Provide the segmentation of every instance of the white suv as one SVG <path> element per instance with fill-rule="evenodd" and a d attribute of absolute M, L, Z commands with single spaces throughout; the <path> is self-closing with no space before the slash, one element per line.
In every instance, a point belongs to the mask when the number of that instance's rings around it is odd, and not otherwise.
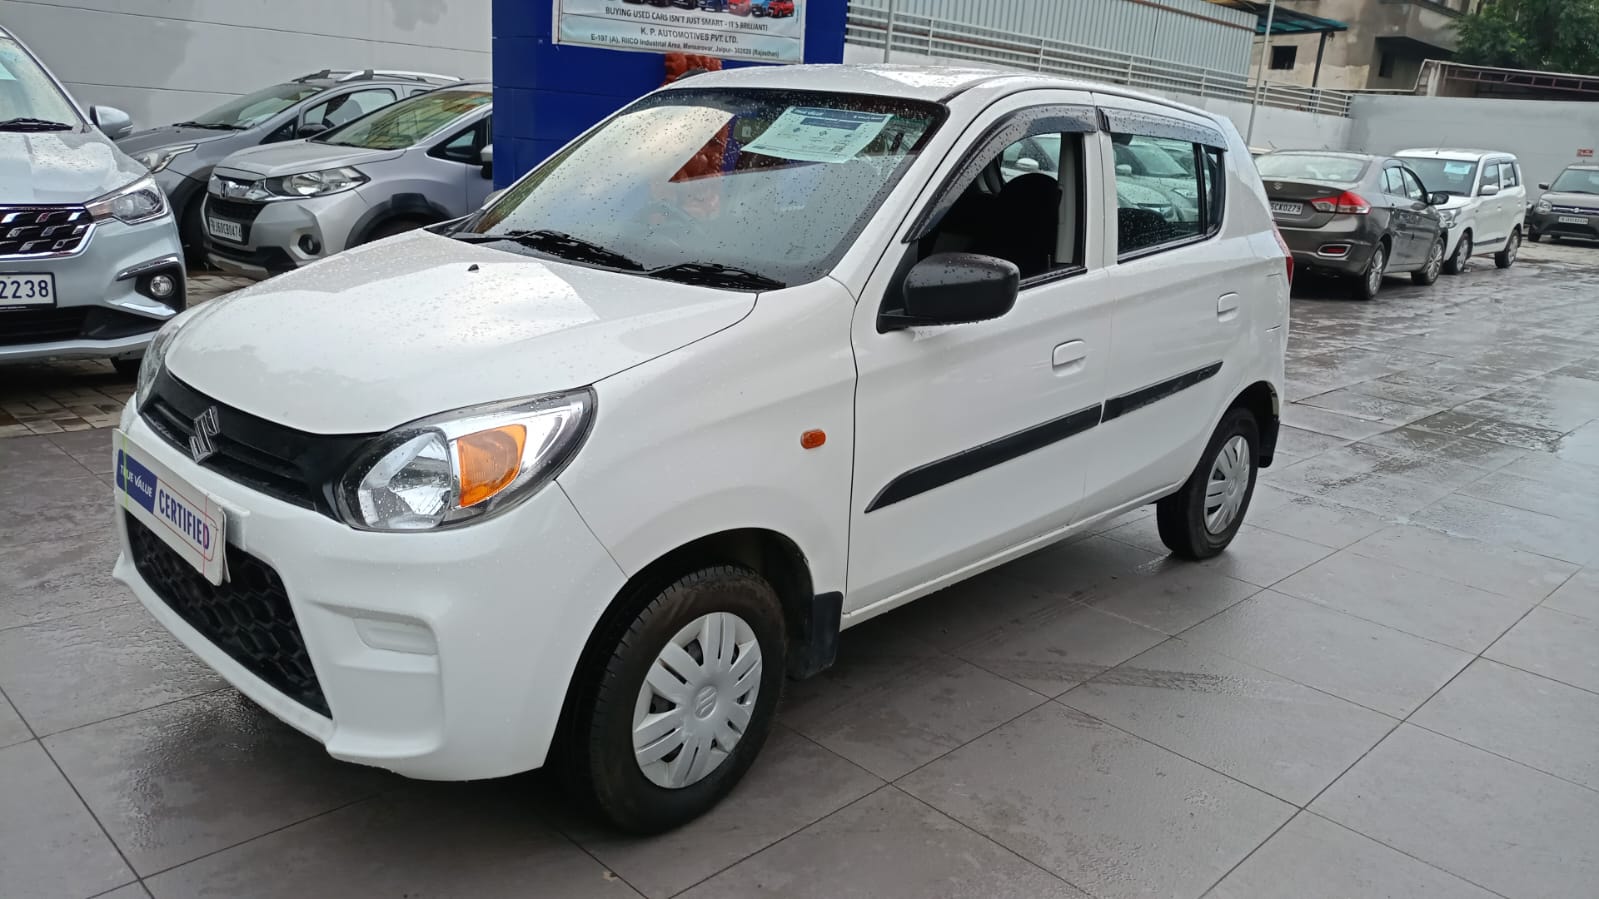
<path fill-rule="evenodd" d="M 120 554 L 115 571 L 161 623 L 248 696 L 343 759 L 430 779 L 489 778 L 563 761 L 616 825 L 641 832 L 671 827 L 711 807 L 745 772 L 768 733 L 785 676 L 806 677 L 831 664 L 839 631 L 1152 501 L 1162 537 L 1179 557 L 1208 558 L 1234 539 L 1278 432 L 1291 269 L 1247 149 L 1225 118 L 1113 88 L 990 71 L 824 66 L 704 74 L 646 96 L 580 137 L 455 228 L 380 240 L 203 306 L 161 332 L 115 439 Z M 1192 160 L 1199 215 L 1177 222 L 1137 205 L 1117 210 L 1113 140 L 1131 135 Z M 1008 146 L 1045 135 L 1061 152 L 1024 172 L 1001 164 Z"/>
<path fill-rule="evenodd" d="M 1426 191 L 1448 193 L 1449 201 L 1438 208 L 1447 236 L 1445 274 L 1461 274 L 1472 255 L 1493 254 L 1499 267 L 1505 268 L 1514 262 L 1524 235 L 1527 196 L 1518 159 L 1508 152 L 1465 149 L 1405 149 L 1394 154 L 1419 175 Z"/>

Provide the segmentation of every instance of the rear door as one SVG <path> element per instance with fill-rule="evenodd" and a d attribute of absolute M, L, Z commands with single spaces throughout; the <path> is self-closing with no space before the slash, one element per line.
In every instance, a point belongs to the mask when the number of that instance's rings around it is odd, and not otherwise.
<path fill-rule="evenodd" d="M 1441 218 L 1429 201 L 1429 196 L 1419 176 L 1407 167 L 1401 167 L 1401 173 L 1409 205 L 1407 210 L 1409 217 L 1408 223 L 1413 254 L 1412 263 L 1418 266 L 1426 263 L 1442 228 Z"/>
<path fill-rule="evenodd" d="M 1519 167 L 1513 159 L 1502 159 L 1498 164 L 1503 204 L 1503 232 L 1506 237 L 1513 231 L 1522 227 L 1526 210 L 1526 190 L 1520 176 Z"/>
<path fill-rule="evenodd" d="M 1392 244 L 1388 266 L 1393 267 L 1404 267 L 1414 263 L 1418 252 L 1415 246 L 1414 217 L 1411 200 L 1407 194 L 1401 167 L 1397 162 L 1390 161 L 1384 165 L 1382 176 L 1382 193 L 1381 204 L 1388 212 L 1390 220 L 1389 228 Z"/>
<path fill-rule="evenodd" d="M 1508 232 L 1505 199 L 1502 188 L 1499 165 L 1495 160 L 1485 160 L 1482 165 L 1478 189 L 1480 199 L 1477 242 L 1486 247 L 1502 241 Z"/>
<path fill-rule="evenodd" d="M 464 214 L 480 207 L 492 188 L 492 173 L 482 164 L 482 151 L 491 141 L 491 116 L 486 115 L 477 121 L 451 134 L 436 144 L 429 152 L 429 158 L 448 164 L 446 169 L 460 184 L 459 195 L 450 206 L 450 214 L 455 215 Z"/>

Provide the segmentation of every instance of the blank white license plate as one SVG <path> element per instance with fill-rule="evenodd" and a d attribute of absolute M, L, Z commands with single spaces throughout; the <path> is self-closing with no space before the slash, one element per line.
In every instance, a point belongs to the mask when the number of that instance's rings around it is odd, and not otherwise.
<path fill-rule="evenodd" d="M 243 243 L 243 226 L 239 223 L 211 217 L 207 224 L 209 233 L 217 237 L 236 242 Z"/>
<path fill-rule="evenodd" d="M 53 306 L 56 302 L 54 274 L 42 273 L 40 274 L 0 274 L 0 308 L 23 306 Z"/>
<path fill-rule="evenodd" d="M 1558 216 L 1558 222 L 1565 224 L 1585 225 L 1589 223 L 1588 217 L 1570 216 Z"/>
<path fill-rule="evenodd" d="M 177 477 L 117 429 L 112 432 L 117 504 L 141 522 L 213 584 L 221 584 L 225 577 L 226 512 L 208 495 Z"/>
<path fill-rule="evenodd" d="M 1270 203 L 1270 208 L 1273 213 L 1280 213 L 1290 215 L 1300 215 L 1303 211 L 1303 204 L 1295 202 L 1274 201 Z"/>

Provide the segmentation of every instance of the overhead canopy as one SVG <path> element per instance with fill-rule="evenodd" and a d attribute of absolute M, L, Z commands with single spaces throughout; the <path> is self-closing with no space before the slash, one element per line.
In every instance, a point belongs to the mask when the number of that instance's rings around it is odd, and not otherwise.
<path fill-rule="evenodd" d="M 1315 34 L 1328 34 L 1347 31 L 1350 27 L 1344 22 L 1311 15 L 1291 9 L 1279 4 L 1271 18 L 1271 32 L 1272 36 Z M 1270 3 L 1263 0 L 1209 0 L 1218 5 L 1254 12 L 1257 16 L 1255 31 L 1257 35 L 1265 35 Z"/>

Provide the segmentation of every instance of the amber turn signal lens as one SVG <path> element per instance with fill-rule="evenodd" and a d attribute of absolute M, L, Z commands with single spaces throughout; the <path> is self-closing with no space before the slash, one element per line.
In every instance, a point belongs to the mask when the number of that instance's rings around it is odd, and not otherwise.
<path fill-rule="evenodd" d="M 817 429 L 805 431 L 801 437 L 801 446 L 805 449 L 813 449 L 822 446 L 826 441 L 826 435 L 824 431 Z"/>
<path fill-rule="evenodd" d="M 457 460 L 460 479 L 459 507 L 469 507 L 490 498 L 514 481 L 520 470 L 526 439 L 526 426 L 515 424 L 478 432 L 459 437 L 456 442 Z"/>

